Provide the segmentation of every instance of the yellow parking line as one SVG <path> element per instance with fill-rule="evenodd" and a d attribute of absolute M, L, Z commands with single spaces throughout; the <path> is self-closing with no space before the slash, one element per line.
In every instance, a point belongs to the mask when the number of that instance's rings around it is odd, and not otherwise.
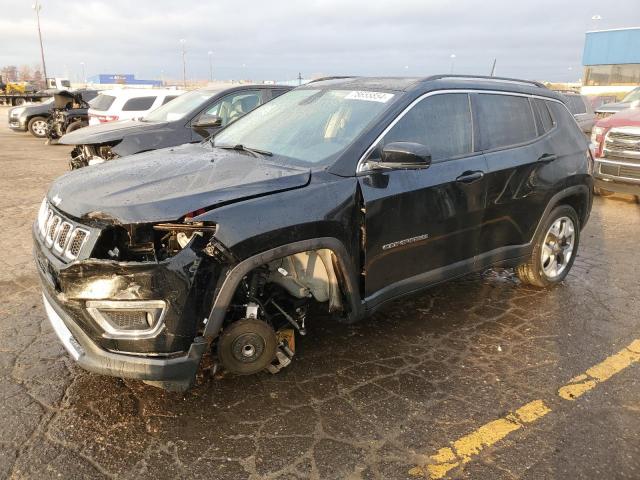
<path fill-rule="evenodd" d="M 552 411 L 541 400 L 536 400 L 521 407 L 514 412 L 502 418 L 495 420 L 484 425 L 473 432 L 460 438 L 452 443 L 452 447 L 441 448 L 436 454 L 430 457 L 430 463 L 424 467 L 415 467 L 409 471 L 409 475 L 420 476 L 428 476 L 432 479 L 441 479 L 452 469 L 471 461 L 473 456 L 477 455 L 485 448 L 492 445 L 506 437 L 510 433 L 519 429 L 525 424 L 533 422 Z"/>
<path fill-rule="evenodd" d="M 558 395 L 565 400 L 574 400 L 593 388 L 599 383 L 606 381 L 613 376 L 634 363 L 640 361 L 640 340 L 636 340 L 615 354 L 608 357 L 602 362 L 590 368 L 583 374 L 571 379 L 567 385 L 561 387 L 558 391 Z"/>
<path fill-rule="evenodd" d="M 469 462 L 485 448 L 494 444 L 503 439 L 511 433 L 522 428 L 525 424 L 532 423 L 551 412 L 550 408 L 541 400 L 534 400 L 502 418 L 490 422 L 470 433 L 452 442 L 449 447 L 440 448 L 437 452 L 429 457 L 428 465 L 414 467 L 409 471 L 409 475 L 426 477 L 432 479 L 442 479 L 453 469 Z M 572 401 L 631 365 L 640 361 L 640 338 L 600 363 L 588 369 L 585 373 L 570 380 L 568 384 L 559 389 L 558 394 L 561 398 Z"/>

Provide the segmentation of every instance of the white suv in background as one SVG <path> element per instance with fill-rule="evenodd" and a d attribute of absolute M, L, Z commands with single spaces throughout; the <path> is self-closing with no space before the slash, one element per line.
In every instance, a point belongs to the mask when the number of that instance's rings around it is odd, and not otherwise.
<path fill-rule="evenodd" d="M 182 94 L 184 90 L 166 89 L 119 89 L 115 90 L 103 91 L 94 99 L 90 103 L 90 107 L 88 112 L 89 118 L 89 125 L 93 125 L 120 120 L 127 120 L 134 119 L 145 116 L 146 114 Z"/>

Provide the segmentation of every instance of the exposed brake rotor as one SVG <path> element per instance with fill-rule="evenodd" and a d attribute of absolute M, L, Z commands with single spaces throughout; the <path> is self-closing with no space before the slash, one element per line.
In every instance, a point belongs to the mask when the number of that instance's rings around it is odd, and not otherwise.
<path fill-rule="evenodd" d="M 244 318 L 233 323 L 224 329 L 217 346 L 218 357 L 223 367 L 230 372 L 241 375 L 250 375 L 263 370 L 268 367 L 275 358 L 278 345 L 278 338 L 272 327 L 264 321 L 253 318 Z"/>

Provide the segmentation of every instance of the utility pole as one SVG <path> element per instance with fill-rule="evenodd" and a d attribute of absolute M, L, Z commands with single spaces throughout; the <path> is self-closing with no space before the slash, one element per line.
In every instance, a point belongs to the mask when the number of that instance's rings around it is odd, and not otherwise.
<path fill-rule="evenodd" d="M 35 0 L 35 4 L 33 6 L 34 11 L 35 9 L 37 20 L 37 24 L 39 40 L 41 55 L 42 67 L 45 80 L 45 87 L 46 85 L 47 74 L 46 67 L 44 53 L 42 37 L 40 23 L 39 12 L 42 7 L 39 2 L 39 0 Z"/>
<path fill-rule="evenodd" d="M 493 77 L 495 76 L 496 68 L 496 66 L 497 58 L 494 58 L 493 63 L 491 69 L 490 76 Z"/>
<path fill-rule="evenodd" d="M 454 71 L 454 67 L 456 56 L 455 54 L 451 54 L 450 57 L 451 61 L 450 68 L 450 72 L 452 75 Z"/>
<path fill-rule="evenodd" d="M 180 39 L 180 43 L 182 47 L 182 53 L 183 73 L 183 83 L 185 90 L 187 86 L 186 75 L 186 51 L 185 46 L 186 40 L 184 39 Z"/>
<path fill-rule="evenodd" d="M 209 63 L 209 79 L 211 83 L 213 80 L 213 65 L 212 61 L 213 51 L 208 51 Z"/>
<path fill-rule="evenodd" d="M 302 83 L 302 76 L 300 71 L 298 77 L 299 87 Z"/>

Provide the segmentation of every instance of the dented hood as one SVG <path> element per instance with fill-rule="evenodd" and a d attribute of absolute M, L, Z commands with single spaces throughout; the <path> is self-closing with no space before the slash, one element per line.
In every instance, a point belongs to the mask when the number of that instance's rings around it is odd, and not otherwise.
<path fill-rule="evenodd" d="M 79 219 L 86 218 L 106 219 L 119 223 L 139 223 L 177 220 L 188 213 L 200 209 L 305 186 L 310 181 L 310 169 L 276 164 L 270 157 L 255 157 L 248 153 L 211 147 L 208 143 L 184 145 L 136 155 L 135 159 L 127 157 L 72 171 L 58 178 L 51 186 L 47 195 L 50 202 L 63 212 Z"/>

